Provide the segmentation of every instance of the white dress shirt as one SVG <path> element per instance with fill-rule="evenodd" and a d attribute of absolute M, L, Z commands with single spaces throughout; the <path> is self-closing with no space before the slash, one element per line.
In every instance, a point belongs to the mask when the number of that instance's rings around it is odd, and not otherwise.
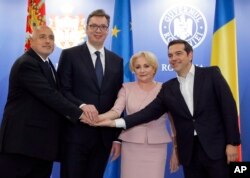
<path fill-rule="evenodd" d="M 95 68 L 95 64 L 97 57 L 95 53 L 97 51 L 101 52 L 100 53 L 100 56 L 103 69 L 103 74 L 105 70 L 105 56 L 104 47 L 102 47 L 102 48 L 98 50 L 96 49 L 87 41 L 86 43 L 90 52 L 92 61 Z"/>
<path fill-rule="evenodd" d="M 193 116 L 194 107 L 193 106 L 193 93 L 194 83 L 195 69 L 194 65 L 192 65 L 186 77 L 177 76 L 177 78 L 180 84 L 180 89 L 181 93 L 184 98 L 185 101 L 192 116 Z M 194 131 L 194 135 L 197 135 L 197 133 L 195 129 Z"/>

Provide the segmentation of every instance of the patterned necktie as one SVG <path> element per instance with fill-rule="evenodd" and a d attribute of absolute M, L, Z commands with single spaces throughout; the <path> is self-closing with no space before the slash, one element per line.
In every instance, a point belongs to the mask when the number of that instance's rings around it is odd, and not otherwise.
<path fill-rule="evenodd" d="M 96 60 L 95 66 L 95 70 L 98 82 L 99 87 L 101 87 L 103 76 L 103 69 L 100 57 L 100 53 L 101 52 L 97 51 L 95 53 L 97 57 Z"/>

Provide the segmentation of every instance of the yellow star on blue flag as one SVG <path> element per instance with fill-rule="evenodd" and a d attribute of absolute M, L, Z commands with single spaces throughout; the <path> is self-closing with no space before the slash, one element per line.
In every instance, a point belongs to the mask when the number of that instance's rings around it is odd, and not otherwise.
<path fill-rule="evenodd" d="M 134 76 L 131 72 L 129 68 L 129 61 L 133 53 L 132 31 L 131 23 L 131 15 L 130 0 L 115 0 L 114 18 L 112 32 L 112 45 L 111 50 L 123 58 L 124 62 L 124 82 L 134 81 Z"/>
<path fill-rule="evenodd" d="M 127 82 L 134 81 L 134 76 L 130 70 L 129 67 L 129 61 L 133 53 L 132 33 L 131 22 L 131 17 L 130 0 L 116 0 L 115 3 L 114 14 L 114 18 L 112 32 L 112 43 L 111 50 L 123 58 L 124 72 L 124 82 Z M 120 178 L 120 157 L 114 161 L 109 160 L 104 174 L 104 178 Z"/>
<path fill-rule="evenodd" d="M 116 37 L 116 39 L 118 34 L 121 30 L 118 29 L 116 25 L 115 25 L 112 30 L 112 37 Z"/>

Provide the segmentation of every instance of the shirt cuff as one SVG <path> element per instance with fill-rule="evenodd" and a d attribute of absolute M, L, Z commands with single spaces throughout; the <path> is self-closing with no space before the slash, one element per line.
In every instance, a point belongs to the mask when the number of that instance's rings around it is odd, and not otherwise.
<path fill-rule="evenodd" d="M 87 104 L 84 103 L 80 105 L 79 108 L 81 108 L 85 105 Z"/>
<path fill-rule="evenodd" d="M 121 128 L 126 129 L 126 124 L 124 119 L 122 118 L 117 119 L 115 120 L 115 124 L 116 128 Z"/>
<path fill-rule="evenodd" d="M 119 141 L 112 141 L 115 143 L 121 144 L 121 142 Z"/>

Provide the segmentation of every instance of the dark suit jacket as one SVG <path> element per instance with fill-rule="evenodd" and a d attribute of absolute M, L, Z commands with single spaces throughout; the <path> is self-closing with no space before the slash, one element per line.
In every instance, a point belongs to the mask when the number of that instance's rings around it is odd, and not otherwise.
<path fill-rule="evenodd" d="M 123 79 L 123 60 L 118 56 L 109 50 L 105 49 L 105 69 L 101 89 L 98 85 L 94 67 L 89 50 L 85 42 L 83 45 L 78 46 L 68 49 L 63 50 L 59 61 L 58 72 L 62 87 L 62 92 L 68 99 L 74 103 L 79 106 L 84 103 L 89 104 L 94 104 L 100 114 L 109 111 L 112 107 L 117 97 L 118 92 L 122 85 Z M 112 128 L 108 128 L 92 127 L 82 123 L 78 123 L 80 124 L 74 125 L 68 124 L 66 131 L 66 140 L 69 142 L 82 143 L 86 143 L 86 141 L 96 138 L 101 134 L 102 138 L 104 144 L 110 148 L 113 140 L 118 136 L 117 129 Z"/>
<path fill-rule="evenodd" d="M 240 139 L 237 118 L 237 110 L 236 105 L 229 87 L 222 75 L 218 67 L 207 67 L 205 68 L 195 67 L 194 89 L 193 94 L 194 110 L 193 117 L 191 114 L 181 93 L 178 80 L 175 78 L 168 81 L 163 85 L 161 90 L 156 99 L 143 110 L 133 115 L 125 117 L 126 126 L 129 128 L 142 123 L 150 121 L 157 118 L 166 112 L 171 112 L 175 124 L 179 158 L 181 163 L 184 165 L 188 165 L 191 158 L 194 134 L 194 129 L 197 131 L 199 139 L 207 155 L 212 159 L 217 159 L 222 158 L 225 154 L 225 150 L 226 144 L 231 144 L 236 145 L 240 144 Z"/>
<path fill-rule="evenodd" d="M 73 122 L 77 122 L 82 112 L 78 107 L 71 103 L 58 92 L 58 87 L 46 65 L 38 55 L 31 49 L 20 57 L 14 64 L 11 70 L 9 84 L 9 89 L 7 101 L 4 112 L 0 133 L 0 151 L 7 153 L 16 153 L 46 160 L 54 160 L 58 158 L 60 134 L 61 122 L 64 118 L 64 116 Z M 54 68 L 52 67 L 56 76 Z"/>

